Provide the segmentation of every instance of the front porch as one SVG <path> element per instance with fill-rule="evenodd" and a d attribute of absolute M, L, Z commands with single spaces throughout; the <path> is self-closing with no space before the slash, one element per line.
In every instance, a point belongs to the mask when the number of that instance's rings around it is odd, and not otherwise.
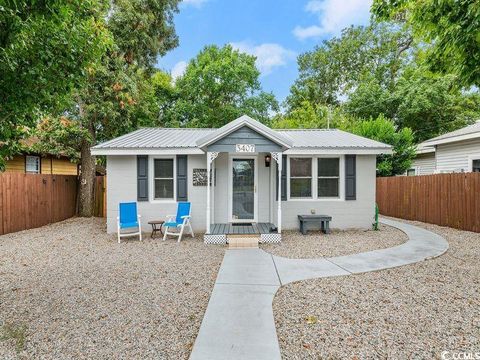
<path fill-rule="evenodd" d="M 289 140 L 265 126 L 247 117 L 243 116 L 197 142 L 197 146 L 206 153 L 206 226 L 205 243 L 224 244 L 228 241 L 228 236 L 247 235 L 258 237 L 260 242 L 277 242 L 281 240 L 282 220 L 281 205 L 282 181 L 275 181 L 282 177 L 282 153 L 291 147 Z"/>
<path fill-rule="evenodd" d="M 212 224 L 210 232 L 213 235 L 217 235 L 221 234 L 228 235 L 245 235 L 252 234 L 256 235 L 265 234 L 277 234 L 278 231 L 275 225 L 271 223 L 229 223 L 223 224 Z"/>
<path fill-rule="evenodd" d="M 229 236 L 246 235 L 250 235 L 253 237 L 258 237 L 260 243 L 276 243 L 281 241 L 281 235 L 278 231 L 278 228 L 272 223 L 221 223 L 211 224 L 210 229 L 210 233 L 204 235 L 204 240 L 206 244 L 225 244 L 229 242 Z"/>

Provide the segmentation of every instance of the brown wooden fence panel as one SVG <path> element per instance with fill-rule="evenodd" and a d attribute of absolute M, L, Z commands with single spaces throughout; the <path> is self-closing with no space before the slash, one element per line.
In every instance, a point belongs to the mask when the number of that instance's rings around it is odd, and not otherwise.
<path fill-rule="evenodd" d="M 106 217 L 106 176 L 97 176 L 95 183 L 94 196 L 95 194 L 94 203 L 94 216 L 99 217 Z"/>
<path fill-rule="evenodd" d="M 381 214 L 410 220 L 414 220 L 471 231 L 480 232 L 480 173 L 457 173 L 453 174 L 440 174 L 421 176 L 409 176 L 377 178 L 376 199 Z"/>
<path fill-rule="evenodd" d="M 76 203 L 77 181 L 76 176 L 62 175 L 24 174 L 18 173 L 0 173 L 0 234 L 4 234 L 37 227 L 69 218 L 76 214 Z"/>

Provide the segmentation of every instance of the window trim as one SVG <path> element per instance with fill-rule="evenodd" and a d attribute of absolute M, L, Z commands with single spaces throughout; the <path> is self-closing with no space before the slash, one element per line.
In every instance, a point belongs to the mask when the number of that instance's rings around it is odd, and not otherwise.
<path fill-rule="evenodd" d="M 476 154 L 473 154 L 468 156 L 468 172 L 473 172 L 473 161 L 476 160 L 480 160 L 480 153 Z"/>
<path fill-rule="evenodd" d="M 157 155 L 155 156 L 149 156 L 149 171 L 148 169 L 150 179 L 149 184 L 149 203 L 177 203 L 177 170 L 176 166 L 177 166 L 176 156 L 163 156 Z M 163 199 L 159 198 L 155 198 L 155 183 L 156 177 L 155 179 L 154 164 L 156 159 L 168 159 L 173 160 L 173 198 Z M 165 179 L 171 179 L 169 178 L 162 178 Z M 161 177 L 157 179 L 162 179 Z"/>
<path fill-rule="evenodd" d="M 41 174 L 41 160 L 40 156 L 36 155 L 25 155 L 25 173 L 28 174 Z M 27 159 L 30 158 L 35 158 L 38 162 L 38 170 L 36 171 L 29 171 L 27 167 L 28 162 Z"/>
<path fill-rule="evenodd" d="M 341 167 L 342 165 L 341 156 L 317 156 L 315 160 L 316 160 L 317 165 L 316 172 L 317 177 L 316 178 L 317 182 L 316 187 L 317 194 L 317 199 L 324 200 L 331 200 L 340 199 L 341 197 Z M 318 160 L 320 159 L 324 159 L 327 158 L 333 158 L 338 159 L 338 176 L 319 176 L 318 171 Z M 324 196 L 320 197 L 318 194 L 318 180 L 321 179 L 337 179 L 338 181 L 338 195 L 336 196 Z"/>
<path fill-rule="evenodd" d="M 406 170 L 405 175 L 406 176 L 415 176 L 419 175 L 419 170 L 417 166 L 413 166 L 415 167 L 412 167 Z M 414 172 L 414 174 L 412 175 L 408 175 L 408 171 L 410 171 L 413 170 Z"/>
<path fill-rule="evenodd" d="M 295 155 L 293 156 L 288 156 L 287 159 L 287 200 L 310 200 L 315 199 L 314 188 L 314 175 L 313 177 L 314 171 L 314 158 L 311 156 L 305 155 Z M 290 171 L 291 171 L 290 166 L 290 159 L 296 159 L 299 158 L 305 158 L 310 159 L 311 163 L 311 177 L 306 176 L 292 177 L 295 179 L 311 179 L 311 197 L 291 197 L 291 179 L 292 179 Z"/>
<path fill-rule="evenodd" d="M 341 154 L 330 154 L 308 155 L 301 155 L 294 154 L 290 155 L 287 155 L 287 201 L 305 201 L 309 202 L 313 201 L 320 202 L 332 202 L 345 201 L 345 155 Z M 290 158 L 310 158 L 312 161 L 312 197 L 302 198 L 290 197 Z M 318 197 L 318 176 L 313 176 L 313 174 L 318 174 L 318 158 L 339 158 L 339 197 Z"/>

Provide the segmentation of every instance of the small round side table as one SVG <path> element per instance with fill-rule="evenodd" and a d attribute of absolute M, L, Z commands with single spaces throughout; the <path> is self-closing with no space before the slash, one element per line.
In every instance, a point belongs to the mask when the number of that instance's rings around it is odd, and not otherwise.
<path fill-rule="evenodd" d="M 153 238 L 154 234 L 158 232 L 160 232 L 162 235 L 163 237 L 162 227 L 164 223 L 164 221 L 160 220 L 155 220 L 147 222 L 152 226 L 152 228 L 151 238 Z"/>

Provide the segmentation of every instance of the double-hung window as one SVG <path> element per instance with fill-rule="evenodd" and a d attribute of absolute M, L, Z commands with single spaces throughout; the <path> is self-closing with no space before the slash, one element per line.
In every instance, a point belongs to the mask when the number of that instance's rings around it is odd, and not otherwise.
<path fill-rule="evenodd" d="M 27 155 L 25 159 L 26 163 L 25 164 L 25 169 L 26 173 L 36 173 L 36 174 L 40 173 L 40 157 L 38 156 L 31 156 Z"/>
<path fill-rule="evenodd" d="M 339 197 L 339 183 L 340 179 L 339 170 L 339 158 L 318 158 L 318 181 L 317 185 L 318 195 L 319 198 L 332 197 Z"/>
<path fill-rule="evenodd" d="M 290 198 L 312 198 L 312 158 L 290 158 Z"/>
<path fill-rule="evenodd" d="M 154 200 L 174 200 L 174 159 L 154 159 Z"/>

